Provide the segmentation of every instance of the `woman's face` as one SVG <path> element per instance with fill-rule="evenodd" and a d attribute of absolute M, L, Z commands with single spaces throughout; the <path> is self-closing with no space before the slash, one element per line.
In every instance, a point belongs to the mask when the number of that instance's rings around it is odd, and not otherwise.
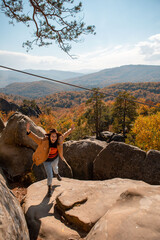
<path fill-rule="evenodd" d="M 55 143 L 55 142 L 57 139 L 57 134 L 55 133 L 51 133 L 50 138 L 51 143 Z"/>

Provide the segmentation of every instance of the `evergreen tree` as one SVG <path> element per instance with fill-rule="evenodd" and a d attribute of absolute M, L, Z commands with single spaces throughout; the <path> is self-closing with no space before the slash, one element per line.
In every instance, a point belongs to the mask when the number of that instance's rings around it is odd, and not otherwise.
<path fill-rule="evenodd" d="M 84 115 L 91 130 L 91 131 L 96 133 L 96 138 L 99 138 L 100 136 L 100 132 L 107 129 L 111 121 L 110 119 L 109 108 L 110 107 L 106 106 L 102 99 L 104 98 L 104 94 L 99 92 L 99 88 L 93 88 L 94 92 L 92 96 L 87 100 L 86 104 L 88 107 L 88 108 Z"/>
<path fill-rule="evenodd" d="M 126 131 L 128 132 L 130 131 L 132 122 L 134 121 L 137 115 L 136 108 L 137 106 L 135 102 L 134 103 L 135 98 L 130 94 L 128 92 L 124 91 L 125 92 L 120 92 L 118 96 L 116 98 L 113 107 L 112 111 L 113 121 L 113 125 L 115 132 L 119 133 L 122 132 L 124 137 L 125 137 L 126 133 Z"/>

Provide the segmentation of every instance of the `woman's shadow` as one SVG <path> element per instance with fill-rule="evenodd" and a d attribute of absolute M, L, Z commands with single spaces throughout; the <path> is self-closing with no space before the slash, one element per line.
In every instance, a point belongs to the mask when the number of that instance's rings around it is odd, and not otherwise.
<path fill-rule="evenodd" d="M 41 203 L 37 205 L 30 206 L 25 214 L 28 227 L 30 236 L 30 240 L 36 240 L 38 236 L 41 224 L 41 220 L 39 219 L 49 216 L 55 216 L 53 215 L 57 213 L 50 213 L 50 209 L 53 207 L 54 199 L 53 201 L 49 203 L 50 199 L 47 195 L 43 198 L 43 199 Z M 61 186 L 59 185 L 55 185 L 52 187 L 52 191 L 54 191 L 55 188 Z M 56 215 L 55 217 L 57 217 Z"/>

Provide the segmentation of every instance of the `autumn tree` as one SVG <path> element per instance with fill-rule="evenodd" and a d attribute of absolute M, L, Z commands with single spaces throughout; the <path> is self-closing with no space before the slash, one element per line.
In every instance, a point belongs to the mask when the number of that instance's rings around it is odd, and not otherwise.
<path fill-rule="evenodd" d="M 55 115 L 52 113 L 49 115 L 47 115 L 43 113 L 44 114 L 41 114 L 38 118 L 34 117 L 31 117 L 31 118 L 35 123 L 37 125 L 41 127 L 47 132 L 49 132 L 49 130 L 53 128 L 57 128 L 58 123 L 57 122 Z"/>
<path fill-rule="evenodd" d="M 24 23 L 27 27 L 32 26 L 34 27 L 33 33 L 34 39 L 30 41 L 28 40 L 22 45 L 28 48 L 26 50 L 32 49 L 33 44 L 40 46 L 48 45 L 53 43 L 53 40 L 64 52 L 69 53 L 71 46 L 70 42 L 79 42 L 79 37 L 83 34 L 95 34 L 95 25 L 86 26 L 83 20 L 83 17 L 80 18 L 79 13 L 82 12 L 82 3 L 75 4 L 73 0 L 26 0 L 0 0 L 1 5 L 0 6 L 1 11 L 8 17 L 11 19 L 10 23 L 14 25 L 14 22 L 20 22 Z"/>
<path fill-rule="evenodd" d="M 154 106 L 156 107 L 152 107 L 147 105 L 140 105 L 137 111 L 138 113 L 138 115 L 147 116 L 155 114 L 160 111 L 160 104 L 159 103 Z"/>
<path fill-rule="evenodd" d="M 141 115 L 136 118 L 138 119 L 136 119 L 132 129 L 133 134 L 135 134 L 135 144 L 142 149 L 146 151 L 151 150 L 149 149 L 160 150 L 160 112 L 156 112 L 158 113 L 148 116 L 143 116 Z"/>
<path fill-rule="evenodd" d="M 126 133 L 126 128 L 129 132 L 130 131 L 132 122 L 134 121 L 137 115 L 136 110 L 136 103 L 134 102 L 135 98 L 130 94 L 128 92 L 124 91 L 125 92 L 120 92 L 116 98 L 114 103 L 113 106 L 112 112 L 113 116 L 113 125 L 114 129 L 117 133 L 122 132 L 124 137 L 125 137 Z"/>

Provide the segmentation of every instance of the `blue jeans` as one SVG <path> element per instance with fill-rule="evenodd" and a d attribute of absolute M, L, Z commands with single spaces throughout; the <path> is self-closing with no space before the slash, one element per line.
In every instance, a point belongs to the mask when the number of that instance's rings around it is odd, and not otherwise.
<path fill-rule="evenodd" d="M 58 168 L 59 156 L 57 156 L 57 158 L 52 161 L 47 161 L 43 162 L 44 166 L 47 176 L 47 185 L 52 185 L 53 172 L 55 173 L 53 174 L 58 174 Z"/>

